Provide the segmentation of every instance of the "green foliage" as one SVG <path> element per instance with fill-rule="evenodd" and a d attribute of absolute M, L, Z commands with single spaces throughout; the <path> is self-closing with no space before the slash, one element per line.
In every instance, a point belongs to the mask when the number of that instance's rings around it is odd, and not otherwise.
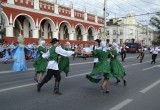
<path fill-rule="evenodd" d="M 156 28 L 157 32 L 157 36 L 158 35 L 156 40 L 152 41 L 152 44 L 155 45 L 160 45 L 160 12 L 158 12 L 157 11 L 156 16 L 152 17 L 150 20 L 150 25 Z"/>

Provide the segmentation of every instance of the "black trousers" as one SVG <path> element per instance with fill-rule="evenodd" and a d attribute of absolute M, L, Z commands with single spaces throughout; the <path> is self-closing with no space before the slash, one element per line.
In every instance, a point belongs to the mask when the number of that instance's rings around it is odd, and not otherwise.
<path fill-rule="evenodd" d="M 126 51 L 122 51 L 121 54 L 121 55 L 122 60 L 123 62 L 126 57 Z"/>
<path fill-rule="evenodd" d="M 45 84 L 46 83 L 50 80 L 51 80 L 51 79 L 53 76 L 53 74 L 55 78 L 55 82 L 60 82 L 61 80 L 61 76 L 59 70 L 55 70 L 49 69 L 48 68 L 47 75 L 46 74 L 43 80 Z"/>
<path fill-rule="evenodd" d="M 152 64 L 154 61 L 154 64 L 157 57 L 157 54 L 152 54 Z"/>

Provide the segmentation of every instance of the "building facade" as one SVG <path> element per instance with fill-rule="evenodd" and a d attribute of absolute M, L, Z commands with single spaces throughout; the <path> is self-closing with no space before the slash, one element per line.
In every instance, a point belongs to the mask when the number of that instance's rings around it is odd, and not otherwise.
<path fill-rule="evenodd" d="M 53 3 L 42 0 L 0 0 L 2 1 L 1 8 L 2 8 L 1 15 L 1 30 L 4 30 L 4 34 L 3 37 L 7 42 L 15 41 L 17 37 L 21 34 L 23 36 L 24 36 L 26 42 L 33 42 L 38 39 L 41 38 L 47 39 L 56 38 L 63 40 L 77 41 L 81 42 L 82 41 L 92 41 L 99 37 L 98 36 L 99 29 L 103 26 L 104 22 L 104 19 L 95 15 L 85 12 L 73 9 L 72 7 L 67 7 L 58 5 L 57 3 Z M 2 38 L 2 34 L 1 36 L 1 40 Z"/>
<path fill-rule="evenodd" d="M 141 23 L 137 22 L 136 18 L 135 18 L 134 14 L 130 13 L 132 14 L 128 14 L 126 17 L 118 19 L 119 18 L 115 19 L 112 19 L 108 22 L 107 23 L 108 38 L 109 38 L 111 42 L 119 42 L 117 43 L 121 44 L 130 39 L 135 39 L 135 42 L 138 42 L 144 45 L 151 45 L 152 41 L 154 38 L 154 30 L 151 29 L 147 26 L 149 25 L 144 25 Z"/>

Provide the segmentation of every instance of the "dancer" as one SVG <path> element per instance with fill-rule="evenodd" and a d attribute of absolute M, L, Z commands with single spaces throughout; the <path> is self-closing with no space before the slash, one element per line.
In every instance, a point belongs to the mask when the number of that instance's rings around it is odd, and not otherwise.
<path fill-rule="evenodd" d="M 145 50 L 142 44 L 141 47 L 139 50 L 140 52 L 137 58 L 137 59 L 140 58 L 140 62 L 141 64 L 144 57 L 145 54 L 144 53 Z"/>
<path fill-rule="evenodd" d="M 70 62 L 69 61 L 69 57 L 64 56 L 60 56 L 58 67 L 59 67 L 59 71 L 60 73 L 63 72 L 66 74 L 66 78 L 68 76 L 69 70 L 69 66 Z M 70 47 L 70 43 L 69 42 L 65 42 L 65 43 L 62 48 L 66 50 L 67 51 L 71 51 L 72 49 Z"/>
<path fill-rule="evenodd" d="M 100 41 L 100 39 L 96 39 L 95 41 L 95 45 L 93 47 L 93 51 L 98 49 L 102 49 L 100 46 L 101 39 Z M 98 61 L 98 59 L 95 55 L 94 57 L 94 62 L 93 69 Z"/>
<path fill-rule="evenodd" d="M 41 56 L 44 58 L 48 58 L 49 60 L 47 67 L 48 71 L 47 70 L 47 74 L 44 78 L 41 83 L 38 83 L 37 87 L 37 91 L 40 92 L 42 86 L 50 80 L 51 80 L 51 79 L 53 76 L 53 74 L 55 78 L 55 82 L 54 93 L 58 95 L 59 95 L 63 94 L 59 91 L 60 80 L 61 82 L 61 76 L 59 72 L 58 63 L 58 54 L 64 56 L 70 56 L 75 53 L 72 51 L 67 51 L 61 48 L 63 47 L 57 45 L 59 45 L 59 40 L 57 38 L 53 38 L 50 43 L 52 44 L 52 46 L 47 53 L 45 53 Z"/>
<path fill-rule="evenodd" d="M 100 46 L 101 44 L 102 50 L 94 50 L 90 53 L 85 53 L 87 54 L 91 54 L 96 57 L 98 58 L 98 62 L 95 65 L 91 73 L 87 75 L 86 74 L 86 78 L 92 82 L 97 83 L 104 77 L 104 79 L 103 83 L 101 87 L 103 94 L 104 92 L 109 93 L 109 88 L 108 81 L 110 77 L 112 77 L 111 71 L 110 70 L 110 66 L 107 60 L 108 59 L 109 51 L 105 52 L 104 48 L 106 47 L 106 42 L 102 41 L 101 40 Z"/>
<path fill-rule="evenodd" d="M 31 51 L 25 47 L 24 43 L 23 45 L 24 41 L 24 38 L 20 35 L 18 38 L 18 43 L 19 43 L 17 47 L 16 48 L 12 50 L 12 54 L 14 54 L 12 56 L 14 63 L 12 67 L 12 70 L 16 72 L 17 71 L 23 71 L 27 70 L 27 66 L 26 62 L 25 55 L 30 54 Z"/>
<path fill-rule="evenodd" d="M 123 63 L 124 61 L 124 60 L 126 57 L 126 51 L 128 50 L 125 50 L 129 47 L 125 45 L 127 44 L 124 43 L 121 49 L 121 58 Z"/>
<path fill-rule="evenodd" d="M 34 63 L 33 62 L 34 69 L 35 67 L 36 76 L 35 74 L 34 80 L 38 82 L 39 84 L 41 81 L 42 76 L 45 72 L 47 64 L 47 60 L 42 57 L 42 54 L 46 52 L 46 50 L 44 46 L 45 45 L 45 41 L 40 39 L 39 42 L 39 43 L 36 56 L 37 57 Z"/>
<path fill-rule="evenodd" d="M 111 59 L 110 60 L 111 72 L 113 76 L 117 79 L 117 82 L 114 84 L 118 84 L 120 82 L 119 78 L 122 78 L 124 86 L 126 86 L 126 80 L 124 80 L 124 78 L 125 74 L 126 76 L 125 71 L 123 66 L 117 58 L 117 50 L 116 49 L 118 45 L 115 43 L 114 42 L 110 50 L 110 55 Z"/>
<path fill-rule="evenodd" d="M 149 51 L 152 52 L 152 59 L 151 64 L 155 63 L 154 64 L 156 63 L 156 59 L 159 51 L 160 51 L 160 49 L 158 49 L 158 46 L 154 45 L 154 47 Z"/>
<path fill-rule="evenodd" d="M 11 58 L 11 56 L 9 54 L 9 45 L 8 47 L 6 43 L 4 44 L 3 45 L 4 50 L 2 51 L 3 55 L 2 62 L 6 64 L 7 64 L 7 63 Z"/>

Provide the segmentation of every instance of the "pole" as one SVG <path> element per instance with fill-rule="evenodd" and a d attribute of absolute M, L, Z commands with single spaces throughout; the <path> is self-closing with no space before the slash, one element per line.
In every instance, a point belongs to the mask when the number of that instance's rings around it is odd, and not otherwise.
<path fill-rule="evenodd" d="M 107 27 L 106 22 L 107 16 L 106 15 L 107 9 L 106 8 L 107 0 L 104 0 L 104 37 L 106 37 L 106 25 Z"/>

